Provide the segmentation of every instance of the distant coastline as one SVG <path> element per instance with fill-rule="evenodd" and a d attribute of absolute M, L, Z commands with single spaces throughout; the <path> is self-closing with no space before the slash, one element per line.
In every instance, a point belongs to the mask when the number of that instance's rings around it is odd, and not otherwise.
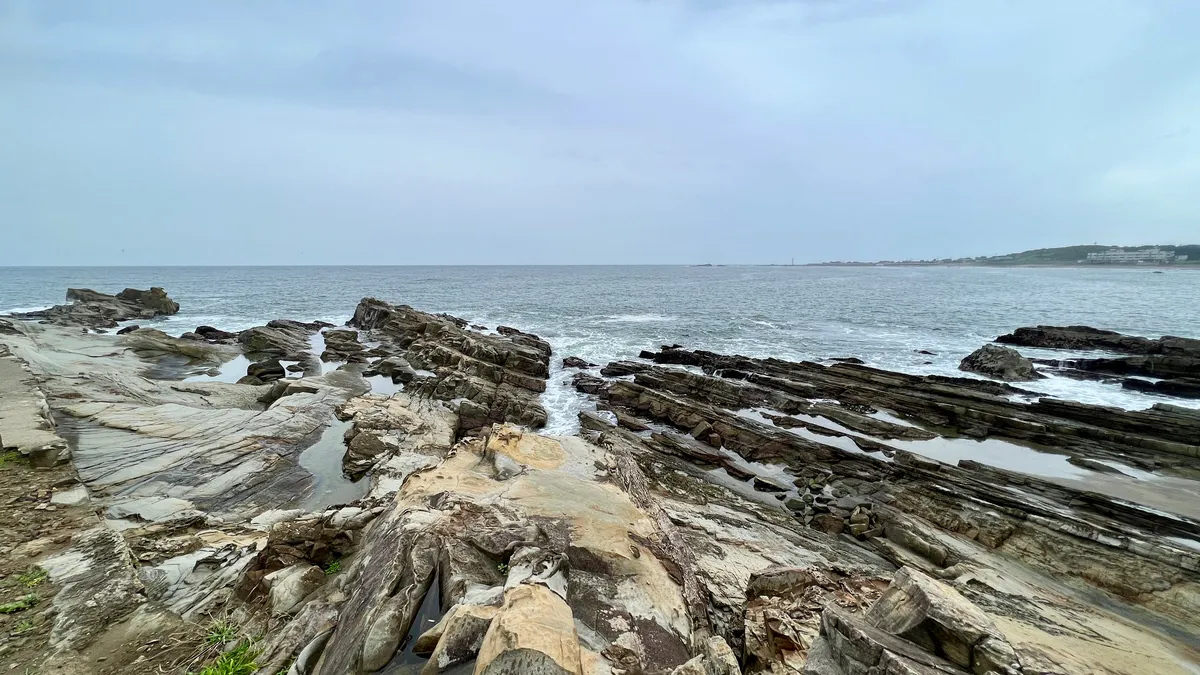
<path fill-rule="evenodd" d="M 1125 247 L 1096 245 L 1037 249 L 1007 255 L 948 259 L 860 261 L 830 261 L 807 264 L 811 266 L 858 267 L 1071 267 L 1200 269 L 1200 245 L 1149 245 Z"/>

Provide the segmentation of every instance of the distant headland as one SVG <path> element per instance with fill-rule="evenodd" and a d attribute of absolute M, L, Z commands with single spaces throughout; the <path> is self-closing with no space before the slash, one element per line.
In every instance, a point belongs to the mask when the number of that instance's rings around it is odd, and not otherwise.
<path fill-rule="evenodd" d="M 832 261 L 812 264 L 822 266 L 919 266 L 950 265 L 973 266 L 1091 266 L 1099 265 L 1118 266 L 1200 266 L 1200 245 L 1149 245 L 1126 247 L 1095 245 L 1078 245 L 1065 247 L 1036 249 L 1007 255 L 919 260 L 887 260 L 871 262 L 847 261 Z"/>

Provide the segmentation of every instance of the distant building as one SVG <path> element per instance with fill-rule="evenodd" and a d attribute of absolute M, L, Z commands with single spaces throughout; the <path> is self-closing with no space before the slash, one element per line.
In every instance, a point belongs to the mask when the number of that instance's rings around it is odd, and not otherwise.
<path fill-rule="evenodd" d="M 1088 253 L 1085 262 L 1095 264 L 1167 264 L 1185 261 L 1188 256 L 1176 256 L 1173 251 L 1155 248 L 1135 250 L 1126 250 L 1122 248 L 1114 248 L 1099 252 Z"/>

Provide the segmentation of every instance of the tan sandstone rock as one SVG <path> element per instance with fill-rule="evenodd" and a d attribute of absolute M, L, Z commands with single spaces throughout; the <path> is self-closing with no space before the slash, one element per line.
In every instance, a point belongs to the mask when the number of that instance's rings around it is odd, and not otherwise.
<path fill-rule="evenodd" d="M 570 607 L 558 595 L 539 585 L 521 585 L 506 592 L 504 607 L 492 622 L 480 649 L 475 672 L 481 675 L 583 675 L 579 644 Z"/>

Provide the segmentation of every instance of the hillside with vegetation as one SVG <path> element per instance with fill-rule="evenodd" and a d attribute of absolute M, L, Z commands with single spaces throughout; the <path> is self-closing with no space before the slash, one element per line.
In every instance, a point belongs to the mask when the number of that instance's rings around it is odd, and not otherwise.
<path fill-rule="evenodd" d="M 1189 262 L 1196 262 L 1200 256 L 1200 245 L 1189 245 L 1183 246 L 1163 245 L 1126 246 L 1122 247 L 1099 245 L 1081 245 L 1064 247 L 1035 249 L 1013 254 L 960 260 L 964 262 L 973 262 L 979 264 L 1014 264 L 1018 265 L 1037 264 L 1073 264 L 1086 259 L 1087 254 L 1100 252 L 1115 248 L 1121 248 L 1127 251 L 1136 251 L 1154 248 L 1173 252 L 1177 255 L 1187 255 Z"/>
<path fill-rule="evenodd" d="M 1200 245 L 1152 245 L 1130 246 L 1094 245 L 1073 246 L 1035 249 L 1007 255 L 917 260 L 889 260 L 865 263 L 861 262 L 828 262 L 821 265 L 969 265 L 1004 266 L 1039 265 L 1070 265 L 1079 264 L 1086 260 L 1088 254 L 1101 252 L 1116 248 L 1120 248 L 1126 251 L 1140 251 L 1155 248 L 1173 252 L 1177 256 L 1187 256 L 1186 262 L 1174 264 L 1193 265 L 1200 264 Z"/>

